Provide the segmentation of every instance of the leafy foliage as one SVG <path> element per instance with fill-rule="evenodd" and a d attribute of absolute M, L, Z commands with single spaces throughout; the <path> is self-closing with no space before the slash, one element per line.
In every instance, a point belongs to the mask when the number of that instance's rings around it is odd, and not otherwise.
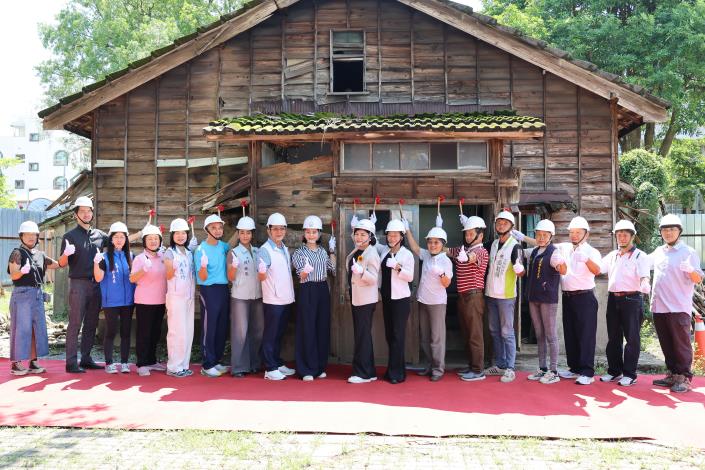
<path fill-rule="evenodd" d="M 667 178 L 665 166 L 661 157 L 654 153 L 643 149 L 636 149 L 620 155 L 620 179 L 630 184 L 635 188 L 639 188 L 643 182 L 648 182 L 656 188 L 661 193 L 665 192 L 667 185 Z"/>
<path fill-rule="evenodd" d="M 668 189 L 667 194 L 669 198 L 680 203 L 686 212 L 691 208 L 697 193 L 705 194 L 705 158 L 704 154 L 705 144 L 705 139 L 682 139 L 674 141 L 666 163 L 666 168 L 668 172 Z"/>
<path fill-rule="evenodd" d="M 7 180 L 2 171 L 2 169 L 11 167 L 20 163 L 21 161 L 15 158 L 0 158 L 0 208 L 12 208 L 16 207 L 16 202 L 12 196 Z"/>
<path fill-rule="evenodd" d="M 106 75 L 126 67 L 129 63 L 147 56 L 153 51 L 170 43 L 176 38 L 192 33 L 200 26 L 213 22 L 221 15 L 237 10 L 243 4 L 242 0 L 70 0 L 56 17 L 56 23 L 39 25 L 39 35 L 45 47 L 53 52 L 53 57 L 40 63 L 36 68 L 42 84 L 46 87 L 45 104 L 53 104 L 63 97 L 79 91 L 83 86 L 101 79 Z"/>

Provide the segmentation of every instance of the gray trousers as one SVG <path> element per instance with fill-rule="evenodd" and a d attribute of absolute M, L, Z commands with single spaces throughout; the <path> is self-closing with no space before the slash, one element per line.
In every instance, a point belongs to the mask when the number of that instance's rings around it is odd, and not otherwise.
<path fill-rule="evenodd" d="M 435 376 L 443 375 L 445 367 L 446 331 L 445 317 L 446 317 L 446 304 L 433 305 L 429 305 L 419 302 L 418 305 L 422 349 L 425 355 L 430 361 L 431 374 Z"/>
<path fill-rule="evenodd" d="M 231 373 L 247 373 L 261 369 L 261 349 L 264 326 L 264 320 L 262 299 L 247 300 L 231 298 L 230 319 L 231 355 Z"/>
<path fill-rule="evenodd" d="M 557 362 L 559 343 L 557 329 L 557 303 L 549 303 L 529 302 L 530 314 L 536 335 L 538 346 L 539 367 L 543 369 L 547 367 L 547 348 L 550 359 L 550 371 L 557 371 Z"/>
<path fill-rule="evenodd" d="M 66 338 L 66 365 L 76 365 L 78 361 L 78 336 L 81 331 L 81 341 L 80 346 L 82 363 L 92 363 L 91 352 L 95 339 L 101 305 L 101 294 L 99 284 L 89 279 L 69 279 L 69 317 Z"/>

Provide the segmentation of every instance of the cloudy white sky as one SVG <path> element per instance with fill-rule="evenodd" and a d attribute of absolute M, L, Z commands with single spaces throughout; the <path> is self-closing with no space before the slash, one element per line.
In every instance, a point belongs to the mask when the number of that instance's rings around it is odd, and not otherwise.
<path fill-rule="evenodd" d="M 26 117 L 36 117 L 37 110 L 41 109 L 42 89 L 34 71 L 34 65 L 49 57 L 49 53 L 43 48 L 38 36 L 37 29 L 38 24 L 50 22 L 69 0 L 33 0 L 29 3 L 25 0 L 1 0 L 0 5 L 0 56 L 2 63 L 0 78 L 0 136 L 10 134 L 9 126 L 16 120 Z M 459 3 L 467 4 L 479 10 L 481 0 L 458 0 Z"/>

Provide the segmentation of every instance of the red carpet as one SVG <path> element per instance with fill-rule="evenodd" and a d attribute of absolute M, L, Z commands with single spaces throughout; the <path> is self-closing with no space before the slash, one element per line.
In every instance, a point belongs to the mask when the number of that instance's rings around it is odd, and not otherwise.
<path fill-rule="evenodd" d="M 351 370 L 346 366 L 331 366 L 327 379 L 305 382 L 292 377 L 280 382 L 264 381 L 261 374 L 241 379 L 226 377 L 212 379 L 197 375 L 179 380 L 158 372 L 149 377 L 139 377 L 136 373 L 109 375 L 100 370 L 78 375 L 64 373 L 64 362 L 43 361 L 48 370 L 47 374 L 16 377 L 9 375 L 9 361 L 0 359 L 0 425 L 162 429 L 206 429 L 351 433 L 376 433 L 394 435 L 446 436 L 451 435 L 506 435 L 575 438 L 646 438 L 703 447 L 705 443 L 700 437 L 700 423 L 705 422 L 705 378 L 696 378 L 693 391 L 686 394 L 671 394 L 668 390 L 651 386 L 652 376 L 641 376 L 637 385 L 627 388 L 597 382 L 590 386 L 578 386 L 568 379 L 552 386 L 526 381 L 526 373 L 518 373 L 516 382 L 502 385 L 496 376 L 479 382 L 465 383 L 449 373 L 438 383 L 410 374 L 405 384 L 393 385 L 380 381 L 368 384 L 352 385 L 344 382 Z"/>

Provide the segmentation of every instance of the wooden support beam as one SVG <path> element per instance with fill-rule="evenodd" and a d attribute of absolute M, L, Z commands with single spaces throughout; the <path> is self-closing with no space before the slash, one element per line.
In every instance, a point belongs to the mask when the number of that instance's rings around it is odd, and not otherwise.
<path fill-rule="evenodd" d="M 577 182 L 578 186 L 577 207 L 578 214 L 581 214 L 582 202 L 582 150 L 581 145 L 582 141 L 581 136 L 581 120 L 582 116 L 581 111 L 581 88 L 576 86 L 576 107 L 577 127 L 576 131 L 577 137 L 577 157 L 578 175 Z"/>
<path fill-rule="evenodd" d="M 189 169 L 190 147 L 190 133 L 189 129 L 190 125 L 190 114 L 191 92 L 191 63 L 187 63 L 186 90 L 185 131 L 185 152 L 184 154 L 186 163 L 185 172 L 185 201 L 187 209 L 187 216 L 188 214 L 188 208 L 190 201 L 190 174 Z"/>
<path fill-rule="evenodd" d="M 548 136 L 546 135 L 543 141 L 543 170 L 544 176 L 543 189 L 546 190 L 548 189 L 548 165 L 547 161 L 548 149 Z M 542 70 L 542 120 L 545 124 L 546 120 L 547 107 L 546 104 L 546 81 L 547 79 L 545 70 Z"/>
<path fill-rule="evenodd" d="M 514 139 L 518 140 L 539 139 L 545 135 L 543 131 L 484 132 L 450 132 L 418 131 L 391 131 L 387 132 L 377 132 L 355 133 L 349 132 L 284 135 L 245 135 L 223 134 L 206 136 L 207 141 L 212 142 L 219 141 L 224 142 L 275 141 L 279 142 L 284 141 L 296 142 L 313 141 L 356 140 L 377 139 L 385 139 L 412 140 L 416 139 L 435 140 L 480 140 L 485 141 L 489 139 Z"/>
<path fill-rule="evenodd" d="M 123 206 L 122 214 L 123 220 L 127 221 L 127 188 L 128 174 L 127 170 L 128 160 L 128 152 L 129 106 L 130 94 L 129 92 L 125 95 L 124 118 L 124 137 L 123 148 L 124 152 L 123 157 Z"/>
<path fill-rule="evenodd" d="M 159 143 L 160 121 L 160 108 L 159 104 L 160 100 L 160 88 L 161 82 L 158 77 L 155 82 L 155 112 L 154 135 L 154 154 L 153 158 L 154 168 L 154 182 L 153 195 L 155 215 L 154 222 L 156 224 L 158 220 L 158 188 L 159 184 L 158 179 Z M 127 185 L 127 180 L 124 184 Z M 187 148 L 188 146 L 188 139 L 187 141 Z"/>

